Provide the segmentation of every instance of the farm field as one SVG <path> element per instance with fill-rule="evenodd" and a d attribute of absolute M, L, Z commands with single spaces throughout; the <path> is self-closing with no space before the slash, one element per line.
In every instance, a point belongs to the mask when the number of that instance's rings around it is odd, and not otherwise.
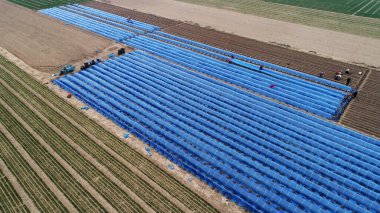
<path fill-rule="evenodd" d="M 330 1 L 326 0 L 321 1 L 305 0 L 239 0 L 235 1 L 213 0 L 178 0 L 178 1 L 214 7 L 225 9 L 272 19 L 305 25 L 342 32 L 363 36 L 376 38 L 380 38 L 380 0 L 334 0 Z M 116 2 L 119 0 L 111 0 Z"/>
<path fill-rule="evenodd" d="M 379 151 L 380 99 L 378 95 L 380 72 L 373 67 L 364 67 L 321 57 L 314 52 L 299 52 L 277 42 L 265 43 L 193 24 L 99 2 L 88 2 L 32 11 L 1 0 L 5 7 L 26 17 L 25 11 L 49 21 L 40 25 L 15 17 L 17 25 L 12 27 L 12 13 L 4 12 L 6 29 L 0 32 L 6 39 L 0 46 L 0 212 L 219 212 L 223 213 L 260 212 L 348 211 L 375 212 L 380 208 Z M 56 75 L 56 68 L 68 62 L 77 66 L 96 58 L 100 59 L 90 66 L 66 75 Z M 11 36 L 13 32 L 27 41 L 18 43 L 20 50 L 34 43 L 33 51 L 20 51 L 12 49 Z M 343 73 L 343 80 L 334 81 L 335 71 L 343 71 L 349 67 L 352 73 Z M 43 33 L 68 43 L 49 44 Z M 44 29 L 52 23 L 58 24 L 55 30 L 62 33 L 62 37 Z M 50 49 L 49 45 L 69 46 L 60 56 L 59 49 Z M 77 39 L 76 32 L 88 36 L 89 43 Z M 125 55 L 110 56 L 120 48 L 125 48 Z M 22 33 L 31 23 L 36 26 L 35 31 Z M 24 59 L 35 61 L 34 69 L 24 63 Z M 350 86 L 344 84 L 348 77 L 353 78 Z M 291 8 L 295 6 L 259 1 Z M 54 56 L 55 65 L 50 64 L 49 54 Z M 317 75 L 322 71 L 326 72 L 323 78 Z M 13 54 L 1 47 L 3 45 L 10 49 Z M 63 34 L 71 29 L 73 35 Z M 129 0 L 120 0 L 125 6 Z M 173 0 L 163 0 L 159 2 L 176 2 Z M 39 44 L 47 46 L 39 50 Z"/>
<path fill-rule="evenodd" d="M 0 33 L 1 37 L 0 42 L 0 46 L 8 50 L 31 66 L 40 70 L 47 70 L 49 67 L 53 69 L 75 61 L 81 60 L 86 57 L 94 55 L 97 50 L 102 50 L 111 45 L 109 40 L 91 34 L 55 21 L 34 12 L 2 0 L 0 2 L 0 12 L 1 16 L 0 21 Z"/>
<path fill-rule="evenodd" d="M 290 5 L 302 7 L 315 9 L 327 11 L 337 12 L 351 15 L 362 16 L 376 18 L 380 18 L 380 0 L 363 0 L 365 1 L 359 0 L 321 0 L 317 1 L 309 0 L 265 0 L 265 1 Z M 243 3 L 245 1 L 240 1 Z"/>
<path fill-rule="evenodd" d="M 38 10 L 48 8 L 71 3 L 79 3 L 88 1 L 90 0 L 7 0 L 9 1 L 23 6 L 34 10 Z"/>
<path fill-rule="evenodd" d="M 52 92 L 46 87 L 34 80 L 26 73 L 1 56 L 0 61 L 0 98 L 0 110 L 2 115 L 0 119 L 1 141 L 0 157 L 5 163 L 0 167 L 3 173 L 8 169 L 14 176 L 31 201 L 28 207 L 33 207 L 42 211 L 105 211 L 143 212 L 147 211 L 170 212 L 187 211 L 212 212 L 217 211 L 198 196 L 123 142 L 96 124 Z M 14 191 L 1 198 L 5 203 L 20 203 L 20 199 Z M 4 178 L 0 190 L 9 186 L 9 180 Z M 24 204 L 19 204 L 19 209 L 25 209 Z M 131 172 L 138 167 L 139 173 Z M 8 205 L 1 208 L 11 209 Z M 150 180 L 157 184 L 151 185 Z"/>

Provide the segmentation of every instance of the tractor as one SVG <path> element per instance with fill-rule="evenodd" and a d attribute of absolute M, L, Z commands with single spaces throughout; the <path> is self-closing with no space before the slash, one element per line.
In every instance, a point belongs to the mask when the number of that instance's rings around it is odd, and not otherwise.
<path fill-rule="evenodd" d="M 59 75 L 63 75 L 73 72 L 75 70 L 75 66 L 74 66 L 70 64 L 66 65 L 60 70 L 60 71 Z"/>

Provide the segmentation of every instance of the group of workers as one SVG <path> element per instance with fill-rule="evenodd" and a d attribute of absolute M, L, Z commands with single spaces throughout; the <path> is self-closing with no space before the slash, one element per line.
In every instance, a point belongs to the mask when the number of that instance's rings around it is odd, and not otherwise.
<path fill-rule="evenodd" d="M 335 74 L 335 80 L 340 81 L 342 79 L 342 75 L 343 75 L 342 71 L 337 71 Z M 351 76 L 350 78 L 349 76 L 346 80 L 346 85 L 349 86 L 351 84 L 352 80 Z M 350 69 L 347 68 L 345 71 L 346 76 L 347 75 L 350 75 L 351 73 Z M 325 74 L 325 72 L 321 72 L 319 75 L 319 77 L 323 78 Z"/>

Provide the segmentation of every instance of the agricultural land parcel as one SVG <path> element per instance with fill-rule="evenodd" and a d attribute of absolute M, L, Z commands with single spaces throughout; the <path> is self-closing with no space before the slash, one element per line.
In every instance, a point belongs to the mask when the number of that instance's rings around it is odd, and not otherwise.
<path fill-rule="evenodd" d="M 0 55 L 0 131 L 0 191 L 1 199 L 0 212 L 16 212 L 29 210 L 33 212 L 39 211 L 46 212 L 81 211 L 162 212 L 180 212 L 184 211 L 207 212 L 218 211 L 207 203 L 201 198 L 125 143 L 98 125 L 55 94 L 47 87 L 34 80 L 25 72 Z"/>
<path fill-rule="evenodd" d="M 0 42 L 0 46 L 8 50 L 31 66 L 43 70 L 47 67 L 59 67 L 73 61 L 77 61 L 93 54 L 98 50 L 102 50 L 112 43 L 108 40 L 100 37 L 70 26 L 64 26 L 64 24 L 41 15 L 35 12 L 13 4 L 4 0 L 0 0 L 0 33 L 1 37 Z"/>
<path fill-rule="evenodd" d="M 79 3 L 84 2 L 89 0 L 7 0 L 9 1 L 26 7 L 34 10 L 38 10 L 42 9 L 49 8 L 70 3 Z"/>
<path fill-rule="evenodd" d="M 238 0 L 234 1 L 214 0 L 178 0 L 185 2 L 198 4 L 237 11 L 242 13 L 255 15 L 272 19 L 296 23 L 343 32 L 369 37 L 380 38 L 380 19 L 375 19 L 380 17 L 380 0 L 324 0 L 320 1 L 306 0 Z M 369 17 L 376 17 L 374 18 L 367 18 Z"/>

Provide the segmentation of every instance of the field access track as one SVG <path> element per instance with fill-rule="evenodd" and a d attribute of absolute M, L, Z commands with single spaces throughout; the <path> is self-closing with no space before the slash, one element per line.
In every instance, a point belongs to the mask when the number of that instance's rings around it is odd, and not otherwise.
<path fill-rule="evenodd" d="M 201 198 L 123 142 L 81 113 L 56 95 L 46 87 L 34 80 L 29 75 L 0 55 L 0 111 L 2 115 L 0 119 L 0 157 L 13 175 L 14 181 L 8 181 L 2 174 L 5 170 L 1 166 L 0 181 L 0 195 L 4 195 L 0 199 L 6 205 L 0 209 L 10 210 L 10 203 L 25 211 L 31 210 L 24 205 L 16 191 L 4 189 L 11 188 L 10 183 L 19 182 L 20 190 L 24 190 L 34 206 L 41 211 L 93 211 L 158 212 L 181 212 L 185 211 L 206 212 L 218 211 L 207 203 Z"/>

